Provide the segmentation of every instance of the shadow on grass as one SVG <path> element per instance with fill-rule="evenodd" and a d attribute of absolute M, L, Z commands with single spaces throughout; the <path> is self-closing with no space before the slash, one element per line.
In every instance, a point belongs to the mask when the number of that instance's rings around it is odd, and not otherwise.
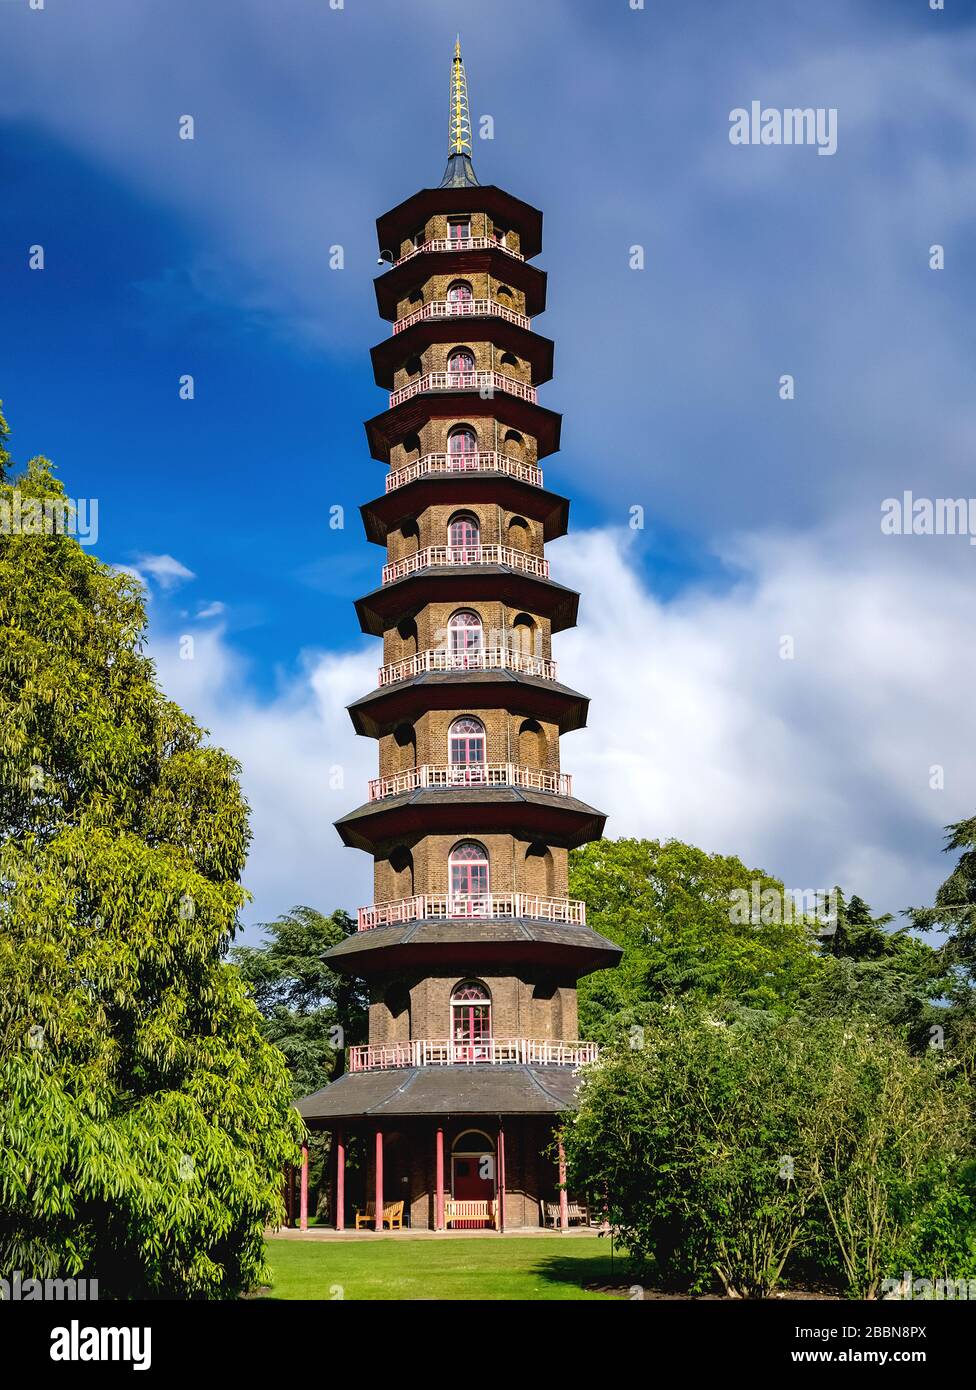
<path fill-rule="evenodd" d="M 598 1288 L 619 1283 L 626 1278 L 626 1266 L 620 1258 L 616 1257 L 611 1261 L 609 1254 L 580 1259 L 554 1255 L 539 1261 L 532 1269 L 532 1273 L 550 1283 L 570 1287 L 575 1290 Z"/>

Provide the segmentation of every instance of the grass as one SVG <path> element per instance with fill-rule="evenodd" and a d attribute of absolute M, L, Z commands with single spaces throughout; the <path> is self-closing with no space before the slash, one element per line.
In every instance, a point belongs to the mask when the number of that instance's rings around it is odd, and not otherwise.
<path fill-rule="evenodd" d="M 484 1300 L 593 1300 L 614 1297 L 583 1285 L 611 1282 L 611 1260 L 606 1240 L 569 1238 L 561 1241 L 537 1238 L 411 1240 L 405 1239 L 366 1241 L 305 1241 L 272 1238 L 267 1241 L 267 1259 L 273 1273 L 273 1287 L 264 1297 L 286 1300 L 424 1300 L 445 1301 Z M 613 1265 L 617 1283 L 626 1275 L 619 1254 Z"/>

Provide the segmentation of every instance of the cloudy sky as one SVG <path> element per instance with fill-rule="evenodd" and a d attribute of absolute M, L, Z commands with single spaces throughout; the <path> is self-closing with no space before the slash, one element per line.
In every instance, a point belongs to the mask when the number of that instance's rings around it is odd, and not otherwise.
<path fill-rule="evenodd" d="M 142 574 L 150 596 L 151 644 L 164 684 L 243 764 L 254 817 L 252 924 L 299 902 L 353 908 L 371 896 L 368 859 L 341 846 L 330 822 L 363 799 L 376 748 L 353 734 L 343 707 L 374 684 L 381 644 L 359 634 L 351 599 L 375 585 L 382 553 L 363 539 L 356 507 L 382 490 L 382 466 L 368 458 L 361 421 L 383 408 L 366 354 L 386 332 L 374 309 L 375 216 L 442 174 L 450 52 L 460 28 L 475 120 L 491 115 L 495 138 L 474 141 L 477 173 L 544 209 L 550 308 L 537 327 L 557 341 L 556 376 L 541 398 L 565 414 L 562 453 L 547 461 L 547 482 L 573 498 L 571 535 L 550 547 L 554 578 L 583 591 L 580 627 L 556 640 L 561 679 L 592 695 L 590 727 L 564 740 L 563 761 L 582 797 L 610 812 L 609 833 L 684 838 L 776 873 L 794 888 L 842 885 L 890 911 L 928 900 L 946 871 L 942 826 L 976 810 L 971 599 L 976 552 L 966 537 L 881 534 L 884 498 L 976 495 L 972 332 L 976 23 L 973 0 L 817 0 L 646 0 L 494 0 L 490 6 L 417 0 L 86 0 L 2 1 L 0 384 L 17 457 L 52 456 L 72 496 L 99 499 L 98 555 Z M 751 105 L 837 109 L 837 150 L 730 144 L 730 111 Z M 178 398 L 183 373 L 195 377 L 195 400 Z M 30 247 L 44 246 L 44 271 L 29 269 Z M 178 138 L 184 115 L 194 117 L 194 140 Z M 944 246 L 944 269 L 931 269 L 931 246 Z M 781 399 L 782 376 L 794 377 L 795 399 Z"/>

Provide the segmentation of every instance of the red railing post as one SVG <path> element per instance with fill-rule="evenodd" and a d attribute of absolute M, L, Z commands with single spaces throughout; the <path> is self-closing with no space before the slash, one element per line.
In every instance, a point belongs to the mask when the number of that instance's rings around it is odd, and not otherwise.
<path fill-rule="evenodd" d="M 567 1230 L 569 1225 L 568 1216 L 567 1172 L 564 1146 L 561 1139 L 558 1144 L 559 1181 L 560 1189 L 559 1193 L 560 1227 L 562 1231 Z"/>
<path fill-rule="evenodd" d="M 444 1134 L 442 1126 L 438 1126 L 436 1129 L 435 1144 L 436 1192 L 435 1203 L 435 1230 L 444 1230 Z"/>
<path fill-rule="evenodd" d="M 342 1232 L 345 1228 L 344 1214 L 345 1202 L 345 1145 L 343 1129 L 339 1128 L 335 1133 L 336 1155 L 336 1168 L 335 1229 Z"/>
<path fill-rule="evenodd" d="M 499 1118 L 497 1149 L 497 1190 L 498 1194 L 497 1227 L 499 1233 L 503 1233 L 505 1229 L 505 1187 L 506 1181 L 505 1158 L 505 1136 L 502 1122 Z"/>
<path fill-rule="evenodd" d="M 302 1143 L 301 1150 L 300 1207 L 300 1231 L 308 1231 L 308 1189 L 309 1167 L 309 1149 L 307 1143 Z"/>
<path fill-rule="evenodd" d="M 383 1131 L 378 1126 L 375 1137 L 375 1169 L 374 1180 L 375 1220 L 375 1230 L 382 1233 L 383 1227 L 384 1193 L 383 1176 Z"/>

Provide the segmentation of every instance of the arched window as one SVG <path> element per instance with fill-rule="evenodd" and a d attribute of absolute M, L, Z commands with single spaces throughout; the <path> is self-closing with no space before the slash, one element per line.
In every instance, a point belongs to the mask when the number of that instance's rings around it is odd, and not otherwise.
<path fill-rule="evenodd" d="M 534 842 L 528 846 L 525 854 L 523 878 L 526 893 L 552 897 L 554 890 L 554 867 L 552 854 L 549 848 L 542 842 Z"/>
<path fill-rule="evenodd" d="M 388 1041 L 407 1042 L 410 1038 L 410 998 L 408 990 L 401 984 L 394 984 L 387 992 L 385 999 L 386 1006 L 390 1016 L 391 1030 Z"/>
<path fill-rule="evenodd" d="M 408 771 L 416 767 L 416 734 L 413 726 L 406 723 L 398 725 L 394 730 L 393 737 L 400 771 Z"/>
<path fill-rule="evenodd" d="M 507 527 L 508 544 L 511 548 L 521 551 L 528 551 L 530 543 L 530 534 L 527 521 L 522 516 L 513 516 L 509 521 Z"/>
<path fill-rule="evenodd" d="M 461 915 L 466 901 L 473 906 L 489 894 L 489 860 L 487 852 L 482 845 L 473 841 L 462 841 L 452 849 L 449 858 L 451 897 L 456 900 L 452 907 L 452 915 Z"/>
<path fill-rule="evenodd" d="M 483 650 L 483 626 L 479 615 L 469 610 L 461 610 L 450 617 L 448 627 L 450 666 L 463 669 L 476 666 Z"/>
<path fill-rule="evenodd" d="M 484 775 L 486 735 L 484 727 L 480 720 L 472 717 L 460 717 L 450 725 L 448 740 L 449 761 L 452 771 L 451 781 L 464 784 L 483 782 Z"/>
<path fill-rule="evenodd" d="M 507 351 L 502 353 L 500 360 L 502 364 L 507 366 L 518 367 L 519 363 L 518 357 L 512 353 Z"/>
<path fill-rule="evenodd" d="M 463 306 L 473 301 L 473 292 L 471 284 L 465 281 L 456 281 L 448 288 L 447 297 L 448 302 L 453 308 L 454 312 L 464 312 Z"/>
<path fill-rule="evenodd" d="M 392 872 L 395 877 L 393 897 L 406 898 L 413 896 L 414 888 L 414 870 L 413 857 L 408 847 L 396 845 L 390 853 L 389 858 L 389 865 Z"/>
<path fill-rule="evenodd" d="M 465 425 L 452 429 L 448 437 L 448 453 L 453 461 L 463 457 L 469 458 L 477 454 L 478 444 L 476 432 L 471 426 Z"/>
<path fill-rule="evenodd" d="M 518 736 L 519 759 L 524 767 L 544 769 L 547 765 L 548 743 L 544 731 L 538 721 L 530 718 L 523 721 L 520 726 Z"/>
<path fill-rule="evenodd" d="M 527 656 L 540 655 L 536 624 L 530 615 L 521 612 L 513 619 L 511 641 L 513 650 Z"/>
<path fill-rule="evenodd" d="M 418 648 L 418 633 L 416 623 L 413 618 L 408 617 L 401 620 L 397 625 L 396 631 L 401 643 L 401 659 L 408 659 L 416 655 Z"/>
<path fill-rule="evenodd" d="M 480 546 L 480 527 L 477 517 L 469 513 L 459 513 L 452 518 L 449 524 L 448 540 L 451 547 L 466 550 Z M 475 557 L 468 557 L 472 562 L 476 562 Z"/>
<path fill-rule="evenodd" d="M 523 435 L 519 432 L 515 430 L 507 430 L 504 436 L 505 453 L 512 457 L 520 457 L 524 450 L 525 441 Z"/>
<path fill-rule="evenodd" d="M 448 359 L 448 372 L 463 376 L 474 374 L 475 369 L 475 361 L 473 353 L 469 349 L 463 348 L 452 352 Z"/>
<path fill-rule="evenodd" d="M 401 524 L 400 529 L 402 554 L 407 555 L 416 553 L 419 549 L 420 539 L 419 527 L 413 518 L 407 518 Z"/>
<path fill-rule="evenodd" d="M 475 1061 L 488 1059 L 492 1030 L 490 994 L 484 985 L 476 981 L 465 981 L 454 988 L 451 999 L 451 1039 L 457 1061 Z"/>

